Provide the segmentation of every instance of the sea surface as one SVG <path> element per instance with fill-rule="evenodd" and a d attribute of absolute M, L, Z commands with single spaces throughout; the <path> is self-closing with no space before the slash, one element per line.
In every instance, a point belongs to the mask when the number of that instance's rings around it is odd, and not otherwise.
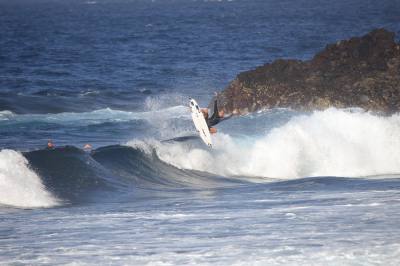
<path fill-rule="evenodd" d="M 328 44 L 355 36 L 361 36 L 376 28 L 384 27 L 400 36 L 400 2 L 396 0 L 334 0 L 232 0 L 228 1 L 152 0 L 0 0 L 0 265 L 331 265 L 400 265 L 400 114 L 383 116 L 354 108 L 308 112 L 274 109 L 232 118 L 217 125 L 218 133 L 212 137 L 214 147 L 210 150 L 197 136 L 189 113 L 188 98 L 193 97 L 205 108 L 216 92 L 222 90 L 239 73 L 280 58 L 309 59 Z M 50 138 L 56 148 L 45 149 Z M 83 149 L 89 143 L 92 149 Z"/>

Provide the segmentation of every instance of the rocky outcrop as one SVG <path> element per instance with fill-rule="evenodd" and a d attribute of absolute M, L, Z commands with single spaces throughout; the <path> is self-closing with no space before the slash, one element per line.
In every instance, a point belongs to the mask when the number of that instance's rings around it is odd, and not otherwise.
<path fill-rule="evenodd" d="M 376 29 L 364 36 L 353 38 L 328 45 L 325 49 L 317 54 L 310 61 L 290 60 L 277 60 L 273 62 L 239 74 L 217 97 L 220 107 L 227 112 L 246 113 L 268 108 L 281 107 L 304 110 L 324 109 L 330 107 L 344 108 L 349 107 L 359 107 L 369 110 L 387 113 L 400 112 L 400 45 L 394 41 L 394 34 L 384 29 Z"/>

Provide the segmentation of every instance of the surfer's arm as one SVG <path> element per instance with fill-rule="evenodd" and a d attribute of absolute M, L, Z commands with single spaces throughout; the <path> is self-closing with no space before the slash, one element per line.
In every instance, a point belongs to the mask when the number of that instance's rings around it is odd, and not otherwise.
<path fill-rule="evenodd" d="M 215 119 L 216 118 L 220 118 L 219 115 L 218 107 L 217 104 L 217 100 L 215 100 L 214 103 L 214 110 L 212 115 L 210 119 L 211 120 Z"/>
<path fill-rule="evenodd" d="M 227 116 L 222 117 L 224 118 L 220 118 L 220 122 L 231 118 L 233 115 L 234 114 L 230 114 Z"/>

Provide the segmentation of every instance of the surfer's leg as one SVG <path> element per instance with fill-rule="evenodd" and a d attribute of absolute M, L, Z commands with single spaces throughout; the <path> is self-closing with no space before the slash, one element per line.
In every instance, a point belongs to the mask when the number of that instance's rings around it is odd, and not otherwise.
<path fill-rule="evenodd" d="M 209 130 L 211 134 L 213 134 L 217 133 L 217 129 L 213 127 L 210 127 Z"/>

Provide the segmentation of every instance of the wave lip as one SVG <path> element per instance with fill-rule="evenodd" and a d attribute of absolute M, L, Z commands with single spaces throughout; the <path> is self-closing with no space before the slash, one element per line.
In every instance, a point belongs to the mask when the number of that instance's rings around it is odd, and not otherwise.
<path fill-rule="evenodd" d="M 58 205 L 59 201 L 46 190 L 39 176 L 31 169 L 29 167 L 27 159 L 20 153 L 13 150 L 5 150 L 0 150 L 0 204 L 25 208 L 48 207 L 52 207 Z"/>

